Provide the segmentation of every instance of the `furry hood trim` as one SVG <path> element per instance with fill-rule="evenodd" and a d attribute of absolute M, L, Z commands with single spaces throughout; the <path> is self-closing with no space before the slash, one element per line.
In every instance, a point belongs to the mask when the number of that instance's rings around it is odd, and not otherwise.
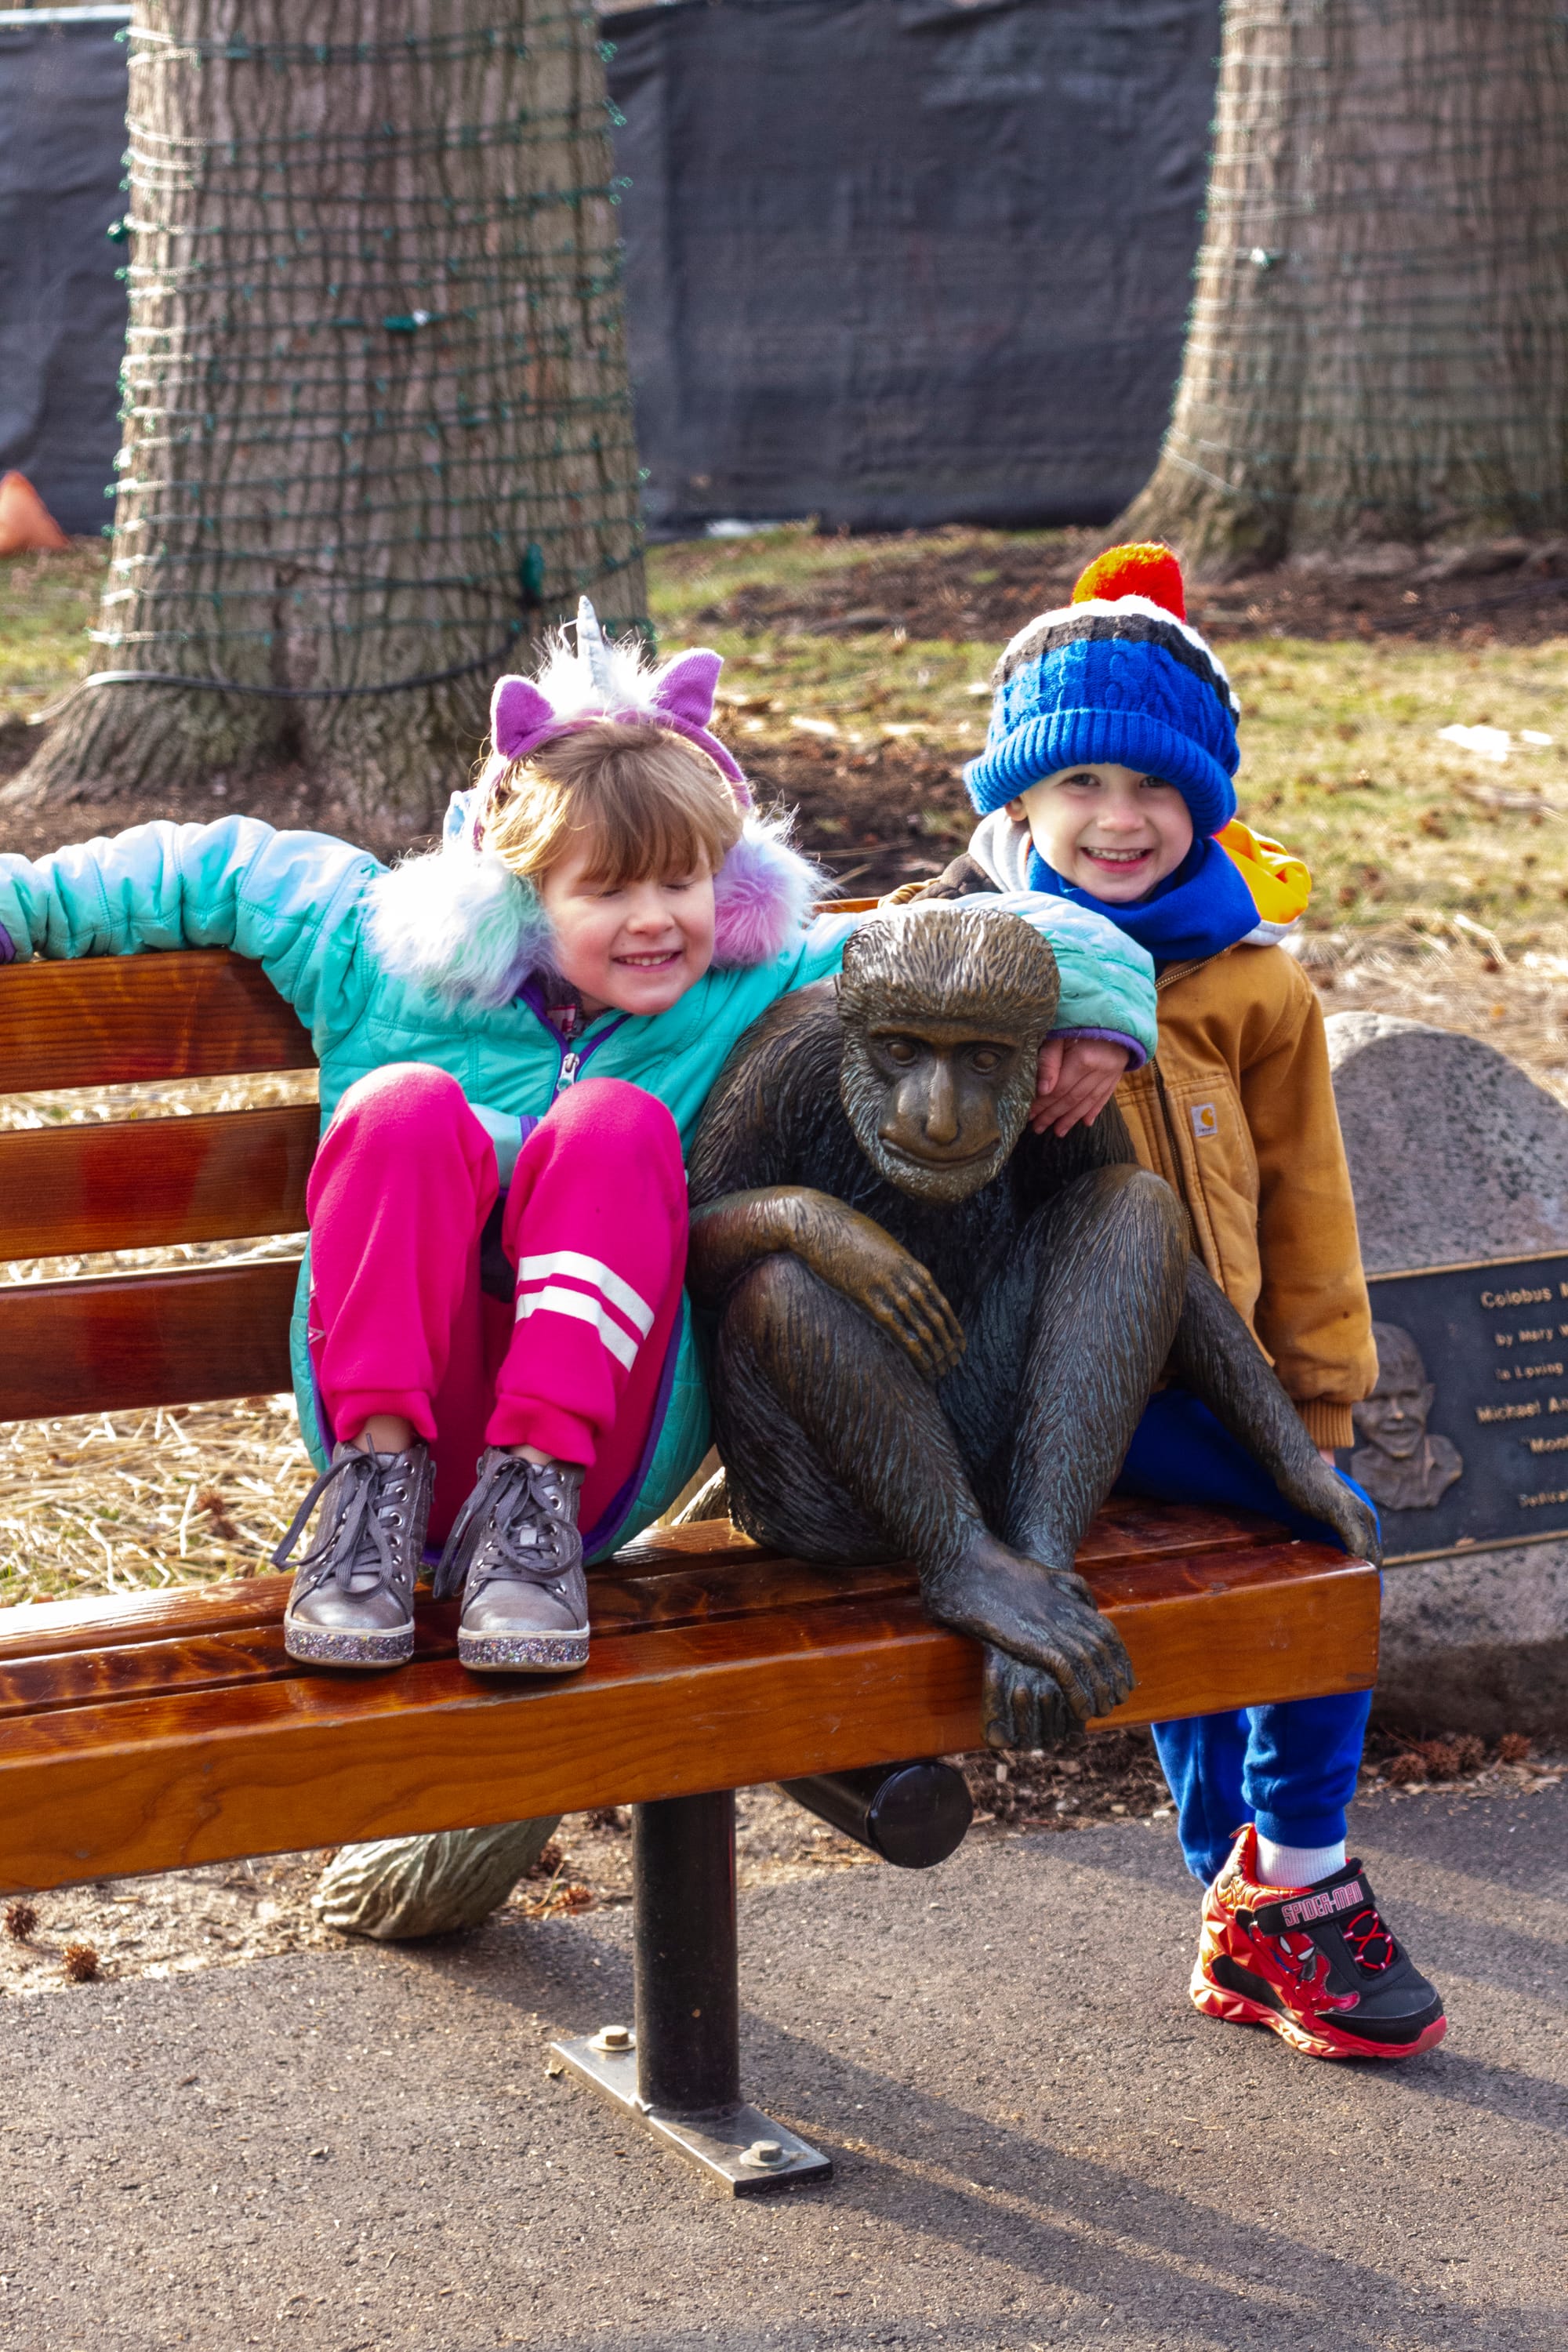
<path fill-rule="evenodd" d="M 394 978 L 490 1009 L 510 1002 L 532 973 L 556 970 L 550 923 L 536 889 L 475 840 L 483 787 L 453 796 L 440 849 L 407 859 L 373 882 L 368 928 L 370 942 L 379 962 Z M 746 968 L 771 962 L 807 927 L 816 901 L 832 887 L 826 877 L 790 843 L 790 820 L 752 814 L 715 878 L 715 968 Z"/>

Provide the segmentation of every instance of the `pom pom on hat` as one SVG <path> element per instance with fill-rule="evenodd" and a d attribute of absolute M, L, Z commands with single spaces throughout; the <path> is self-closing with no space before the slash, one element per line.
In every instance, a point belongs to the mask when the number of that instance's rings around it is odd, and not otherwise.
<path fill-rule="evenodd" d="M 1112 602 L 1128 595 L 1140 595 L 1184 622 L 1186 615 L 1184 582 L 1179 562 L 1173 552 L 1161 542 L 1126 543 L 1103 551 L 1083 570 L 1073 589 L 1071 602 L 1076 604 L 1092 601 Z"/>

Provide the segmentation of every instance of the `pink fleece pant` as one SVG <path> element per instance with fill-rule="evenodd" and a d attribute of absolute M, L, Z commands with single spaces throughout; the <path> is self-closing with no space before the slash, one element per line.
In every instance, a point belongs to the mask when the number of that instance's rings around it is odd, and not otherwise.
<path fill-rule="evenodd" d="M 454 1078 L 429 1065 L 385 1066 L 347 1090 L 323 1138 L 307 1187 L 312 1274 L 310 1342 L 331 1437 L 353 1438 L 375 1413 L 405 1417 L 432 1446 L 437 1473 L 430 1537 L 442 1540 L 471 1487 L 482 1446 L 528 1444 L 587 1468 L 579 1516 L 585 1533 L 598 1527 L 638 1470 L 661 1410 L 666 1366 L 677 1343 L 687 1249 L 687 1193 L 678 1129 L 658 1098 L 619 1080 L 590 1077 L 562 1094 L 523 1144 L 501 1215 L 501 1245 L 518 1277 L 514 1306 L 480 1289 L 479 1238 L 500 1191 L 494 1147 Z"/>

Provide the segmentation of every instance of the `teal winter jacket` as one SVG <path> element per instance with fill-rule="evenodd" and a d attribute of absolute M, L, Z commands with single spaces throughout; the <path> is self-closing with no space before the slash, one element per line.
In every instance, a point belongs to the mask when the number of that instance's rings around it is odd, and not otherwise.
<path fill-rule="evenodd" d="M 562 1083 L 568 1048 L 525 995 L 487 1005 L 432 984 L 428 957 L 414 968 L 389 949 L 375 919 L 388 870 L 368 853 L 324 835 L 276 830 L 258 819 L 235 814 L 207 825 L 154 822 L 32 860 L 0 855 L 0 961 L 113 955 L 186 948 L 226 948 L 257 961 L 310 1031 L 320 1063 L 323 1121 L 353 1082 L 394 1062 L 428 1063 L 456 1077 L 470 1102 L 504 1117 L 544 1115 Z M 834 972 L 857 916 L 820 917 L 768 961 L 711 970 L 673 1006 L 658 1016 L 601 1015 L 573 1039 L 567 1081 L 580 1070 L 632 1082 L 665 1101 L 687 1142 L 724 1058 L 742 1034 L 781 994 Z M 1119 1034 L 1149 1056 L 1156 1045 L 1152 968 L 1143 952 L 1111 926 L 1058 898 L 1016 898 L 988 903 L 1028 916 L 1051 941 L 1061 974 L 1060 1027 Z M 642 1489 L 615 1539 L 623 1542 L 663 1510 L 696 1469 L 709 1443 L 707 1401 L 687 1318 L 666 1421 Z M 295 1312 L 293 1362 L 302 1429 L 318 1462 L 326 1459 L 305 1341 L 306 1263 Z"/>

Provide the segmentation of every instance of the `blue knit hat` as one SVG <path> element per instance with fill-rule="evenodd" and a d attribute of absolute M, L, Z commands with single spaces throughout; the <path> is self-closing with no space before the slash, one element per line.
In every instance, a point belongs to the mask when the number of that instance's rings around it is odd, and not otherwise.
<path fill-rule="evenodd" d="M 1175 557 L 1164 547 L 1147 545 L 1109 550 L 1081 574 L 1070 604 L 1033 619 L 1007 646 L 994 673 L 994 693 L 985 750 L 963 772 L 972 800 L 979 814 L 989 814 L 1046 776 L 1079 764 L 1116 763 L 1160 779 L 1181 791 L 1200 837 L 1217 834 L 1237 814 L 1233 779 L 1240 759 L 1235 725 L 1240 710 L 1224 669 L 1198 632 L 1185 622 L 1182 576 Z"/>

